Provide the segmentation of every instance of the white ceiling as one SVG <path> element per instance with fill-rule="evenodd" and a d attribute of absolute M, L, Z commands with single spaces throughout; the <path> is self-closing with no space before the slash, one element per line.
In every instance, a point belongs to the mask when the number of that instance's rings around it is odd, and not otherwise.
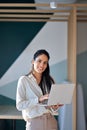
<path fill-rule="evenodd" d="M 37 9 L 51 9 L 51 8 L 54 9 L 57 8 L 57 4 L 72 4 L 72 3 L 76 3 L 77 0 L 34 0 L 35 1 L 35 3 L 43 3 L 44 4 L 44 3 L 50 4 L 50 7 L 43 6 L 43 7 L 37 7 Z M 58 7 L 58 9 L 62 9 L 62 8 Z M 64 8 L 63 9 L 64 9 Z"/>
<path fill-rule="evenodd" d="M 87 3 L 87 0 L 35 0 L 36 3 L 48 3 L 52 2 L 61 3 Z"/>
<path fill-rule="evenodd" d="M 74 3 L 78 0 L 35 0 L 36 3 L 48 3 L 52 2 L 59 3 Z"/>

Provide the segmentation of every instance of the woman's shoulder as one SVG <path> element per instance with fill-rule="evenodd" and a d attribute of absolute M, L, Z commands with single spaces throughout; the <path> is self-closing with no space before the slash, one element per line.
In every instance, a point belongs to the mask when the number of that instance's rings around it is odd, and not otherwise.
<path fill-rule="evenodd" d="M 27 74 L 29 75 L 23 75 L 19 77 L 19 80 L 23 80 L 30 79 L 34 76 L 31 74 Z"/>
<path fill-rule="evenodd" d="M 24 82 L 29 81 L 27 82 L 32 81 L 33 77 L 34 78 L 32 74 L 27 74 L 29 75 L 23 75 L 19 77 L 18 82 Z"/>
<path fill-rule="evenodd" d="M 26 79 L 26 75 L 23 75 L 19 77 L 18 81 L 24 81 Z"/>

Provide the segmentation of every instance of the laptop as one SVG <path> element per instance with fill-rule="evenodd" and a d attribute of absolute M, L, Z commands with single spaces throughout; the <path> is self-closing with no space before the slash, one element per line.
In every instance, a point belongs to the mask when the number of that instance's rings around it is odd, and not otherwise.
<path fill-rule="evenodd" d="M 52 84 L 51 89 L 48 100 L 46 100 L 42 103 L 40 103 L 40 105 L 47 106 L 59 104 L 61 105 L 62 104 L 71 104 L 72 102 L 73 95 L 75 86 L 75 84 L 71 83 L 66 83 L 62 84 Z"/>

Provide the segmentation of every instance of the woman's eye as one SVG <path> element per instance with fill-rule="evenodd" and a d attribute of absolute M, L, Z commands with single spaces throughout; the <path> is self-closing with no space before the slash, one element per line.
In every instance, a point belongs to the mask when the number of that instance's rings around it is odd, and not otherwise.
<path fill-rule="evenodd" d="M 41 60 L 37 60 L 37 62 L 41 63 Z"/>
<path fill-rule="evenodd" d="M 44 65 L 47 65 L 47 62 L 44 62 Z"/>
<path fill-rule="evenodd" d="M 44 63 L 42 64 L 47 65 L 48 62 L 46 62 L 48 61 L 44 62 L 41 60 L 36 60 L 36 62 L 40 63 Z"/>
<path fill-rule="evenodd" d="M 41 63 L 41 60 L 38 60 L 39 63 Z"/>

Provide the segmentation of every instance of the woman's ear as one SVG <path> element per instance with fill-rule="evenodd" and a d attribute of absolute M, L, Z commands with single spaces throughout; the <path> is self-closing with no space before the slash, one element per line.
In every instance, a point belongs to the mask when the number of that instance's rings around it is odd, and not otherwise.
<path fill-rule="evenodd" d="M 32 66 L 34 64 L 34 60 L 32 60 Z"/>

